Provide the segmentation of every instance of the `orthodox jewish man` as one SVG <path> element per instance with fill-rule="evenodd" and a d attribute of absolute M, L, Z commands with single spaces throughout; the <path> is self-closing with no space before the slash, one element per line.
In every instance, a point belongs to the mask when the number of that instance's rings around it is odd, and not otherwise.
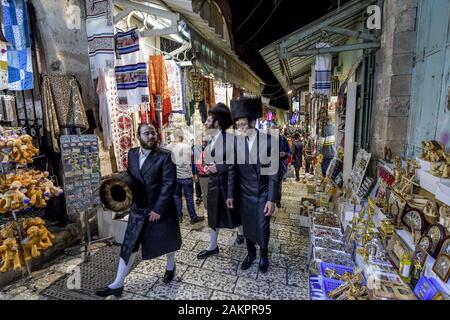
<path fill-rule="evenodd" d="M 200 252 L 197 256 L 198 259 L 204 259 L 219 252 L 217 241 L 219 230 L 221 228 L 233 229 L 241 225 L 241 220 L 239 214 L 232 209 L 228 208 L 226 204 L 228 185 L 228 168 L 234 157 L 233 147 L 234 143 L 233 135 L 227 134 L 225 130 L 229 128 L 233 123 L 229 109 L 224 103 L 217 103 L 208 113 L 208 117 L 205 123 L 206 133 L 211 136 L 211 142 L 205 147 L 203 168 L 208 177 L 207 205 L 208 219 L 208 225 L 210 228 L 210 243 L 207 249 Z M 243 243 L 242 226 L 238 229 L 237 243 Z M 227 152 L 228 158 L 230 164 L 227 163 Z"/>
<path fill-rule="evenodd" d="M 256 258 L 256 243 L 260 248 L 259 270 L 263 273 L 267 271 L 269 265 L 268 252 L 268 247 L 270 232 L 270 217 L 274 212 L 278 189 L 279 144 L 275 137 L 261 132 L 255 128 L 257 118 L 262 117 L 262 105 L 260 98 L 239 97 L 231 101 L 231 111 L 232 117 L 236 122 L 235 151 L 235 163 L 229 167 L 228 191 L 227 207 L 231 208 L 236 207 L 241 216 L 248 253 L 241 266 L 243 270 L 249 269 Z"/>
<path fill-rule="evenodd" d="M 171 158 L 171 152 L 157 147 L 157 132 L 151 124 L 140 124 L 137 129 L 137 135 L 140 142 L 140 147 L 131 149 L 128 154 L 128 173 L 134 183 L 133 192 L 133 205 L 129 217 L 128 224 L 121 249 L 118 269 L 115 281 L 104 288 L 97 290 L 96 295 L 104 297 L 111 295 L 119 296 L 122 294 L 125 277 L 133 264 L 136 254 L 140 246 L 143 260 L 152 259 L 166 254 L 167 258 L 166 271 L 162 280 L 167 283 L 173 279 L 175 271 L 175 252 L 181 248 L 181 234 L 173 195 L 176 185 L 176 168 Z"/>

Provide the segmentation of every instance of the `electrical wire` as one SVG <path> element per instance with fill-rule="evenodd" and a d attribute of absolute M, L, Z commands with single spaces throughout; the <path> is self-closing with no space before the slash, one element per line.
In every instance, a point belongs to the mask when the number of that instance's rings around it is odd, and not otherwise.
<path fill-rule="evenodd" d="M 282 90 L 284 89 L 282 87 L 273 93 L 268 93 L 264 95 L 272 96 L 276 94 Z"/>
<path fill-rule="evenodd" d="M 260 0 L 260 2 L 255 6 L 251 12 L 247 17 L 235 31 L 234 31 L 235 33 L 239 31 L 241 28 L 255 12 L 260 5 L 261 5 L 264 0 Z"/>
<path fill-rule="evenodd" d="M 244 45 L 246 44 L 254 38 L 262 29 L 269 20 L 280 4 L 281 4 L 282 0 L 280 0 L 275 6 L 271 13 L 270 13 L 268 17 L 264 22 L 260 28 L 245 42 L 242 44 Z"/>

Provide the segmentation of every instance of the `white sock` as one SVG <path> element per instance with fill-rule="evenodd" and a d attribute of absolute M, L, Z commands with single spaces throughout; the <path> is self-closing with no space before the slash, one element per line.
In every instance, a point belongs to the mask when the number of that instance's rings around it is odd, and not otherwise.
<path fill-rule="evenodd" d="M 174 269 L 175 265 L 175 252 L 171 252 L 171 253 L 166 254 L 167 262 L 166 266 L 166 270 L 171 271 Z"/>
<path fill-rule="evenodd" d="M 132 253 L 130 256 L 129 261 L 127 266 L 122 258 L 119 259 L 119 264 L 116 276 L 116 278 L 112 284 L 108 285 L 108 287 L 112 289 L 116 289 L 122 287 L 123 287 L 125 278 L 128 273 L 129 273 L 130 269 L 134 262 L 136 255 L 136 253 Z"/>
<path fill-rule="evenodd" d="M 243 226 L 242 225 L 238 227 L 237 228 L 237 234 L 241 236 L 244 234 L 243 231 Z"/>
<path fill-rule="evenodd" d="M 211 251 L 216 249 L 217 247 L 217 241 L 219 230 L 220 229 L 215 229 L 210 228 L 210 243 L 207 249 L 207 251 Z"/>

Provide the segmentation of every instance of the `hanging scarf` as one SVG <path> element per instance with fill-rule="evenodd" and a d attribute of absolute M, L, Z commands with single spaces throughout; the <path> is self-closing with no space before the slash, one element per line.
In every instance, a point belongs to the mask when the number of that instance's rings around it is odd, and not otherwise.
<path fill-rule="evenodd" d="M 128 32 L 117 32 L 116 49 L 117 56 L 115 69 L 118 97 L 118 104 L 120 105 L 129 107 L 136 111 L 140 110 L 142 106 L 148 108 L 150 102 L 147 77 L 147 67 L 144 58 L 140 49 L 140 35 L 137 29 L 133 29 Z"/>
<path fill-rule="evenodd" d="M 102 84 L 100 88 L 104 90 L 105 99 L 106 99 L 104 106 L 108 108 L 111 126 L 111 138 L 114 150 L 118 171 L 125 171 L 128 165 L 127 161 L 127 157 L 129 149 L 138 145 L 135 137 L 136 127 L 134 124 L 133 114 L 127 106 L 118 105 L 117 102 L 118 96 L 116 84 L 115 74 L 113 70 L 109 69 L 103 71 L 104 79 L 104 84 Z"/>
<path fill-rule="evenodd" d="M 149 67 L 150 71 L 148 76 L 151 89 L 150 91 L 153 99 L 151 100 L 150 117 L 151 122 L 155 125 L 156 128 L 163 128 L 167 126 L 169 122 L 169 117 L 172 111 L 171 97 L 169 92 L 168 77 L 166 67 L 162 53 L 161 55 L 154 55 L 150 56 L 149 61 Z M 159 106 L 162 111 L 162 126 L 159 126 L 156 115 L 156 110 Z"/>
<path fill-rule="evenodd" d="M 4 42 L 0 42 L 0 90 L 4 90 L 8 89 L 8 69 L 7 50 L 7 44 Z"/>
<path fill-rule="evenodd" d="M 5 37 L 8 41 L 7 49 L 8 65 L 8 78 L 9 90 L 15 91 L 20 90 L 26 90 L 33 89 L 33 74 L 30 37 L 27 10 L 25 0 L 2 0 Z"/>
<path fill-rule="evenodd" d="M 110 111 L 112 107 L 109 104 L 107 88 L 107 82 L 105 73 L 105 69 L 101 68 L 99 70 L 99 74 L 97 86 L 97 93 L 99 100 L 99 116 L 103 134 L 103 142 L 105 149 L 109 150 L 111 143 L 112 132 L 111 131 L 111 124 Z"/>
<path fill-rule="evenodd" d="M 167 72 L 169 93 L 171 100 L 172 112 L 183 113 L 183 108 L 181 79 L 180 68 L 176 62 L 172 60 L 165 60 L 165 64 Z"/>
<path fill-rule="evenodd" d="M 113 11 L 113 7 L 112 0 L 86 0 L 86 29 L 90 62 L 91 74 L 93 79 L 99 78 L 99 68 L 114 68 L 114 34 Z"/>

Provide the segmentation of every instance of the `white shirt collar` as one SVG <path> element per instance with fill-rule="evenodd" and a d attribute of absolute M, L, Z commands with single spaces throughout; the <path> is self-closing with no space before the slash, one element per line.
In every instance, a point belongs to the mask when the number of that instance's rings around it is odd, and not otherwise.
<path fill-rule="evenodd" d="M 140 147 L 139 154 L 145 157 L 146 157 L 150 154 L 151 150 L 149 149 L 147 149 Z"/>

